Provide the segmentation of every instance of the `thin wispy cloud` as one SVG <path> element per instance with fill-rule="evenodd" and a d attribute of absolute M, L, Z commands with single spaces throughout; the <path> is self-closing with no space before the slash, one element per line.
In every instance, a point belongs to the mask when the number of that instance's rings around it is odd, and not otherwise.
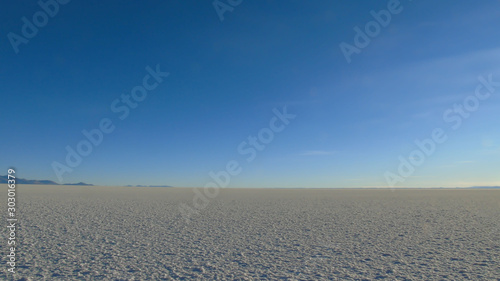
<path fill-rule="evenodd" d="M 318 156 L 333 155 L 337 153 L 336 151 L 332 151 L 318 150 L 309 150 L 311 151 L 306 151 L 301 153 L 300 155 L 305 156 Z"/>

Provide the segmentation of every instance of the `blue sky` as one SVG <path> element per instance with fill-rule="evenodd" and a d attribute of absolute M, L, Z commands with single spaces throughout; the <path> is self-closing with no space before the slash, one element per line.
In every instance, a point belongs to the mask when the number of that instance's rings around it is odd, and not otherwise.
<path fill-rule="evenodd" d="M 229 187 L 387 187 L 387 171 L 402 178 L 397 187 L 446 187 L 500 184 L 498 173 L 500 150 L 500 87 L 477 106 L 456 130 L 451 128 L 455 123 L 443 118 L 444 112 L 474 95 L 480 76 L 500 82 L 500 1 L 400 1 L 400 9 L 360 53 L 353 54 L 349 64 L 338 46 L 343 42 L 354 45 L 355 26 L 362 28 L 374 18 L 369 11 L 387 10 L 389 1 L 243 1 L 220 19 L 211 1 L 72 1 L 63 5 L 32 38 L 14 48 L 8 37 L 12 32 L 22 37 L 23 17 L 33 22 L 33 15 L 43 10 L 36 1 L 8 2 L 1 11 L 0 42 L 0 90 L 4 103 L 1 113 L 0 170 L 16 167 L 19 177 L 58 181 L 53 162 L 65 165 L 66 145 L 75 148 L 85 138 L 80 131 L 96 129 L 103 118 L 109 118 L 115 127 L 72 171 L 62 174 L 63 182 L 87 182 L 99 185 L 170 185 L 184 187 L 202 186 L 211 180 L 209 172 L 223 170 L 229 161 L 238 161 L 243 171 L 230 179 Z M 237 147 L 250 136 L 269 126 L 274 107 L 281 112 L 286 105 L 287 112 L 296 116 L 250 163 Z M 157 67 L 170 74 L 122 120 L 111 109 L 112 102 L 143 83 L 147 66 Z M 430 138 L 435 128 L 441 128 L 447 137 L 408 177 L 397 173 L 401 156 L 406 159 L 417 148 L 414 141 Z"/>

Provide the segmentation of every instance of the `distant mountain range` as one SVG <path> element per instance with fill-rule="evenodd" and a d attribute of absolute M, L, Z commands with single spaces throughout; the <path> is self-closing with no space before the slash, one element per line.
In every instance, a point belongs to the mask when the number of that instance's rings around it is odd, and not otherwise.
<path fill-rule="evenodd" d="M 31 180 L 19 178 L 16 178 L 16 184 L 26 184 L 45 185 L 61 185 L 51 180 Z M 0 176 L 0 184 L 3 184 L 8 183 L 8 176 Z M 65 185 L 69 185 L 88 186 L 93 186 L 93 184 L 89 184 L 81 182 L 80 183 L 64 184 Z"/>
<path fill-rule="evenodd" d="M 19 178 L 16 178 L 16 184 L 23 184 L 44 185 L 62 185 L 60 184 L 50 180 L 31 180 Z M 131 185 L 127 185 L 127 187 L 171 187 L 173 186 L 163 185 L 134 185 L 136 186 Z M 80 183 L 73 183 L 61 184 L 64 185 L 85 186 L 94 186 L 93 184 L 89 184 L 82 182 L 78 182 Z M 8 183 L 8 176 L 0 176 L 0 184 L 4 184 Z"/>
<path fill-rule="evenodd" d="M 16 184 L 22 184 L 45 185 L 62 185 L 50 180 L 31 180 L 19 178 L 16 178 Z M 466 188 L 457 187 L 457 189 L 500 189 L 500 186 L 473 186 L 471 187 L 464 187 Z M 163 185 L 126 185 L 126 187 L 171 187 L 173 186 Z M 94 186 L 93 184 L 89 184 L 81 182 L 77 183 L 73 183 L 61 184 L 63 185 L 86 186 Z M 8 176 L 0 176 L 0 184 L 4 184 L 8 183 Z M 448 189 L 452 189 L 450 188 L 445 188 Z M 403 189 L 405 188 L 400 188 Z"/>

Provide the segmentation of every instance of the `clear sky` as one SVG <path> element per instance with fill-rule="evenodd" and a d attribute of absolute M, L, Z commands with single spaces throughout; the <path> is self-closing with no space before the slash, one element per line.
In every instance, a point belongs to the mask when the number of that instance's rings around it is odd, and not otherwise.
<path fill-rule="evenodd" d="M 229 187 L 355 187 L 388 186 L 387 172 L 400 178 L 395 186 L 421 187 L 499 185 L 500 131 L 500 1 L 400 1 L 378 31 L 374 29 L 368 43 L 357 37 L 360 48 L 346 59 L 339 45 L 343 42 L 355 48 L 356 26 L 363 30 L 374 18 L 370 11 L 388 10 L 391 1 L 231 1 L 235 6 L 220 16 L 211 1 L 73 1 L 48 7 L 52 17 L 35 1 L 5 1 L 0 12 L 0 93 L 2 97 L 0 152 L 0 175 L 6 175 L 8 167 L 15 167 L 21 178 L 59 180 L 53 166 L 72 168 L 62 174 L 63 182 L 87 182 L 99 185 L 168 185 L 186 187 L 202 186 L 211 180 L 208 172 L 225 170 L 228 162 L 236 160 L 242 172 L 230 178 Z M 81 131 L 99 128 L 101 120 L 109 120 L 114 128 L 74 167 L 66 165 L 67 145 L 73 149 L 85 138 Z M 122 97 L 143 84 L 148 68 L 170 73 L 133 108 L 128 105 L 129 114 L 125 118 Z M 287 114 L 296 115 L 286 123 L 275 122 L 281 129 L 261 151 L 249 144 L 248 137 L 267 133 L 276 110 L 281 113 L 286 105 Z M 440 129 L 447 136 L 419 163 L 412 153 L 419 148 L 414 141 L 432 138 L 434 129 Z M 473 98 L 479 84 L 484 98 L 489 89 L 478 80 L 480 76 L 487 80 L 490 74 L 496 91 L 484 99 Z M 399 173 L 402 160 L 418 162 L 411 174 Z M 237 151 L 243 141 L 246 151 L 255 150 L 255 157 Z M 457 110 L 466 100 L 471 103 L 462 116 Z M 112 104 L 116 99 L 123 111 L 112 110 Z M 29 28 L 35 19 L 40 26 L 36 32 Z M 226 0 L 221 1 L 217 8 L 229 7 Z M 156 83 L 152 77 L 148 85 Z"/>

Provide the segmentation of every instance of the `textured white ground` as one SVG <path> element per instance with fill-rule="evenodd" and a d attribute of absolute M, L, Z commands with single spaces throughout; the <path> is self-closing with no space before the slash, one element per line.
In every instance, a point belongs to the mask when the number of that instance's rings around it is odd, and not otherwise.
<path fill-rule="evenodd" d="M 201 279 L 238 280 L 373 280 L 377 279 L 396 280 L 500 280 L 500 190 L 299 190 L 225 189 L 187 225 L 178 210 L 179 201 L 192 204 L 193 189 L 100 187 L 40 186 L 18 185 L 18 215 L 20 226 L 18 230 L 18 268 L 13 280 L 182 280 Z M 2 249 L 0 280 L 13 278 L 6 270 L 6 231 L 2 231 L 1 241 Z M 6 213 L 6 185 L 0 195 L 1 210 Z"/>

